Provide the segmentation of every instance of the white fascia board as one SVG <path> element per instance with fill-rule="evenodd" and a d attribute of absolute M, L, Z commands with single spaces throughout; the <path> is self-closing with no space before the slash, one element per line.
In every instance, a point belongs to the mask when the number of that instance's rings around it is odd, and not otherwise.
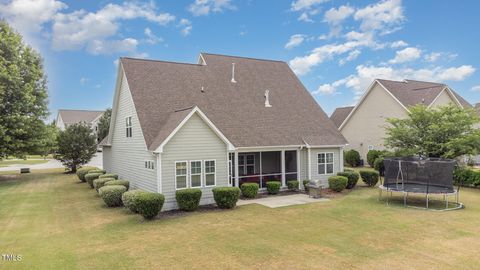
<path fill-rule="evenodd" d="M 116 119 L 116 115 L 118 110 L 119 97 L 120 93 L 120 87 L 122 80 L 123 72 L 124 74 L 122 63 L 119 59 L 119 62 L 117 70 L 117 77 L 115 89 L 114 98 L 112 108 L 112 112 L 110 120 L 108 137 L 107 139 L 107 143 L 111 145 L 111 140 L 113 136 L 114 124 Z"/>

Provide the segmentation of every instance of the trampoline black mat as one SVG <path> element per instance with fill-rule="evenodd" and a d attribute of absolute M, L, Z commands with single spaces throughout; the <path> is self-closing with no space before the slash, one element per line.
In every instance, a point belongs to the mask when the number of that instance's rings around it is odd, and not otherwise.
<path fill-rule="evenodd" d="M 394 191 L 409 192 L 413 193 L 436 194 L 447 194 L 452 193 L 454 192 L 453 188 L 435 185 L 431 185 L 431 184 L 427 186 L 426 184 L 412 183 L 404 182 L 403 185 L 401 183 L 397 184 L 395 183 L 387 183 L 383 185 L 386 189 Z"/>

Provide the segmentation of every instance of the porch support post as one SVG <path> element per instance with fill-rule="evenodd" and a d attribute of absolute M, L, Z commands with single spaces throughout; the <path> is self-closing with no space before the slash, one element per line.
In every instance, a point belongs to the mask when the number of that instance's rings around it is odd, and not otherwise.
<path fill-rule="evenodd" d="M 281 150 L 281 173 L 282 173 L 281 177 L 282 187 L 284 187 L 286 186 L 286 182 L 285 167 L 285 150 Z"/>
<path fill-rule="evenodd" d="M 238 150 L 235 150 L 234 155 L 235 177 L 235 186 L 238 187 L 239 187 L 239 171 L 238 154 Z"/>
<path fill-rule="evenodd" d="M 312 180 L 311 177 L 311 151 L 310 147 L 307 148 L 308 160 L 308 170 L 307 168 L 308 174 L 308 180 Z"/>
<path fill-rule="evenodd" d="M 262 184 L 263 176 L 262 161 L 262 153 L 260 150 L 259 155 L 259 167 L 260 173 L 259 171 L 260 177 L 259 176 L 260 181 L 260 188 L 263 188 Z"/>
<path fill-rule="evenodd" d="M 297 149 L 296 152 L 296 163 L 297 177 L 297 181 L 299 181 L 299 188 L 301 189 L 303 187 L 301 183 L 303 183 L 301 178 L 300 161 L 300 149 Z"/>
<path fill-rule="evenodd" d="M 161 153 L 157 153 L 159 154 L 156 154 L 156 161 L 157 177 L 157 191 L 158 193 L 162 193 L 162 172 L 161 157 Z"/>
<path fill-rule="evenodd" d="M 344 146 L 342 146 L 339 151 L 340 151 L 339 156 L 340 157 L 339 160 L 340 164 L 339 165 L 340 172 L 343 172 L 344 170 L 344 158 L 343 154 L 344 150 Z"/>

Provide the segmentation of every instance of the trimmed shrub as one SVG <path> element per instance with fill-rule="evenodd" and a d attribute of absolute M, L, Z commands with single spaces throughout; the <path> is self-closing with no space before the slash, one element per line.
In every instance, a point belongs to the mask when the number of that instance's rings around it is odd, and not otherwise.
<path fill-rule="evenodd" d="M 128 191 L 122 194 L 122 199 L 123 205 L 131 211 L 135 213 L 139 213 L 138 212 L 135 200 L 133 199 L 139 194 L 143 193 L 147 193 L 149 192 L 145 191 L 137 189 L 138 190 L 134 190 Z"/>
<path fill-rule="evenodd" d="M 104 174 L 100 176 L 98 177 L 100 178 L 111 178 L 118 179 L 118 175 L 117 174 L 107 173 L 108 174 Z"/>
<path fill-rule="evenodd" d="M 88 183 L 91 188 L 94 188 L 93 182 L 96 178 L 97 180 L 99 176 L 103 174 L 100 173 L 89 173 L 85 175 L 86 182 Z"/>
<path fill-rule="evenodd" d="M 385 172 L 384 162 L 384 158 L 383 156 L 379 156 L 374 162 L 374 169 L 379 172 L 380 177 L 381 176 L 384 176 Z"/>
<path fill-rule="evenodd" d="M 336 192 L 340 192 L 346 188 L 348 182 L 348 178 L 344 176 L 332 176 L 328 178 L 329 188 L 334 191 Z"/>
<path fill-rule="evenodd" d="M 355 170 L 354 169 L 344 168 L 344 172 L 354 172 Z"/>
<path fill-rule="evenodd" d="M 454 183 L 458 185 L 469 186 L 480 186 L 480 171 L 470 169 L 467 167 L 456 167 L 454 170 L 453 179 L 454 177 Z"/>
<path fill-rule="evenodd" d="M 96 173 L 105 174 L 106 172 L 106 170 L 101 170 L 97 168 L 88 172 L 91 173 Z"/>
<path fill-rule="evenodd" d="M 135 210 L 146 219 L 151 219 L 157 216 L 161 210 L 163 206 L 165 199 L 164 195 L 159 193 L 147 192 L 138 192 L 133 197 L 133 205 L 135 206 Z"/>
<path fill-rule="evenodd" d="M 250 198 L 254 198 L 257 196 L 259 188 L 259 184 L 257 183 L 245 183 L 241 185 L 241 192 L 243 196 L 243 197 Z"/>
<path fill-rule="evenodd" d="M 125 186 L 128 191 L 129 187 L 129 181 L 125 180 L 111 180 L 113 181 L 109 181 L 104 184 L 105 186 L 112 185 L 120 185 Z"/>
<path fill-rule="evenodd" d="M 216 187 L 218 188 L 213 188 L 212 190 L 214 197 L 215 202 L 216 202 L 218 207 L 224 209 L 231 209 L 235 207 L 240 195 L 240 189 L 237 187 Z"/>
<path fill-rule="evenodd" d="M 96 191 L 98 192 L 99 189 L 104 186 L 106 182 L 112 181 L 116 179 L 113 178 L 98 178 L 93 181 L 93 185 Z"/>
<path fill-rule="evenodd" d="M 89 171 L 96 170 L 98 169 L 94 168 L 90 168 L 86 167 L 88 168 L 82 168 L 78 169 L 76 173 L 77 175 L 77 176 L 81 182 L 86 182 L 85 175 L 89 173 Z"/>
<path fill-rule="evenodd" d="M 358 151 L 352 149 L 350 150 L 349 150 L 344 153 L 344 157 L 345 161 L 349 166 L 354 167 L 359 166 L 360 164 L 360 155 Z"/>
<path fill-rule="evenodd" d="M 378 183 L 379 179 L 379 173 L 375 171 L 367 170 L 361 170 L 360 173 L 363 182 L 368 185 L 368 186 L 373 187 Z"/>
<path fill-rule="evenodd" d="M 278 194 L 280 190 L 281 184 L 281 182 L 279 181 L 267 181 L 266 184 L 266 186 L 268 193 L 274 195 L 274 194 Z"/>
<path fill-rule="evenodd" d="M 289 180 L 291 181 L 287 181 L 287 186 L 289 190 L 293 190 L 294 191 L 299 189 L 299 181 L 295 180 Z"/>
<path fill-rule="evenodd" d="M 99 189 L 99 193 L 101 197 L 105 203 L 108 207 L 112 207 L 121 206 L 122 204 L 122 194 L 127 190 L 125 186 L 121 185 L 113 185 L 109 186 L 104 186 Z"/>
<path fill-rule="evenodd" d="M 309 193 L 309 188 L 308 186 L 310 182 L 310 180 L 303 180 L 302 182 L 306 193 Z"/>
<path fill-rule="evenodd" d="M 378 150 L 369 150 L 367 154 L 367 162 L 369 165 L 369 166 L 373 168 L 374 167 L 374 163 L 376 159 L 383 155 L 383 152 Z"/>
<path fill-rule="evenodd" d="M 348 181 L 346 187 L 346 189 L 351 189 L 355 187 L 360 177 L 360 176 L 357 172 L 353 171 L 345 171 L 343 172 L 338 172 L 337 175 L 347 177 Z"/>
<path fill-rule="evenodd" d="M 179 209 L 186 211 L 193 211 L 197 209 L 199 205 L 202 194 L 201 190 L 197 188 L 190 188 L 186 189 L 178 190 L 176 192 L 176 199 Z"/>

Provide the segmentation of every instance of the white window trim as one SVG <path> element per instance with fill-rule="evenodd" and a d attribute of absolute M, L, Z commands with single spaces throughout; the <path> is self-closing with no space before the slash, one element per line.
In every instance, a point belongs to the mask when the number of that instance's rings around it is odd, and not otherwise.
<path fill-rule="evenodd" d="M 144 168 L 147 169 L 151 170 L 155 170 L 155 162 L 152 160 L 145 160 L 144 162 Z M 147 166 L 146 168 L 145 166 L 146 164 Z"/>
<path fill-rule="evenodd" d="M 317 153 L 317 174 L 320 175 L 331 175 L 335 174 L 335 157 L 334 152 L 321 152 Z M 318 160 L 320 154 L 325 154 L 325 163 L 319 163 Z M 318 169 L 318 167 L 322 164 L 323 164 L 325 169 L 325 173 L 321 174 Z M 332 172 L 333 173 L 327 173 L 327 164 L 332 164 L 333 167 Z M 332 154 L 332 162 L 327 162 L 327 154 Z"/>
<path fill-rule="evenodd" d="M 175 190 L 179 190 L 186 189 L 189 187 L 189 177 L 188 179 L 189 171 L 189 161 L 175 161 L 174 171 L 175 179 Z M 176 167 L 177 163 L 186 163 L 186 176 L 185 174 L 186 180 L 186 187 L 182 188 L 178 188 L 177 185 L 177 176 L 184 176 L 182 175 L 177 175 L 177 171 Z"/>
<path fill-rule="evenodd" d="M 239 154 L 239 156 L 243 156 L 244 164 L 240 165 L 239 163 L 238 165 L 238 169 L 240 172 L 240 167 L 243 167 L 242 172 L 243 170 L 243 175 L 246 175 L 247 171 L 247 166 L 252 166 L 253 166 L 254 174 L 253 172 L 254 176 L 256 174 L 255 169 L 256 171 L 256 159 L 255 154 Z M 253 164 L 249 164 L 247 165 L 247 156 L 253 156 Z"/>
<path fill-rule="evenodd" d="M 203 161 L 204 165 L 204 169 L 203 172 L 205 177 L 203 178 L 205 179 L 204 186 L 207 187 L 212 187 L 216 186 L 216 180 L 217 164 L 215 159 L 208 159 L 210 160 L 205 160 Z M 214 163 L 214 168 L 215 170 L 213 174 L 214 176 L 214 184 L 212 185 L 207 185 L 206 180 L 207 179 L 206 176 L 207 175 L 206 168 L 206 162 L 208 162 L 209 161 L 213 161 Z M 211 174 L 213 173 L 209 173 L 207 174 Z"/>
<path fill-rule="evenodd" d="M 127 116 L 126 118 L 125 116 L 125 125 L 126 123 L 125 129 L 125 133 L 126 131 L 125 136 L 127 138 L 132 138 L 133 136 L 133 123 L 132 118 L 131 116 Z M 130 136 L 128 136 L 127 131 L 128 128 L 130 128 Z M 128 125 L 127 119 L 129 119 L 130 117 L 130 125 Z"/>
<path fill-rule="evenodd" d="M 189 188 L 202 188 L 203 186 L 203 174 L 204 170 L 203 161 L 201 160 L 192 160 L 188 161 L 189 165 L 187 173 L 188 175 L 188 182 L 187 184 Z M 191 167 L 191 163 L 194 162 L 200 162 L 200 170 L 201 170 L 200 174 L 192 174 L 195 175 L 200 175 L 200 186 L 197 186 L 193 187 L 192 185 L 192 181 L 191 176 L 192 178 Z"/>

